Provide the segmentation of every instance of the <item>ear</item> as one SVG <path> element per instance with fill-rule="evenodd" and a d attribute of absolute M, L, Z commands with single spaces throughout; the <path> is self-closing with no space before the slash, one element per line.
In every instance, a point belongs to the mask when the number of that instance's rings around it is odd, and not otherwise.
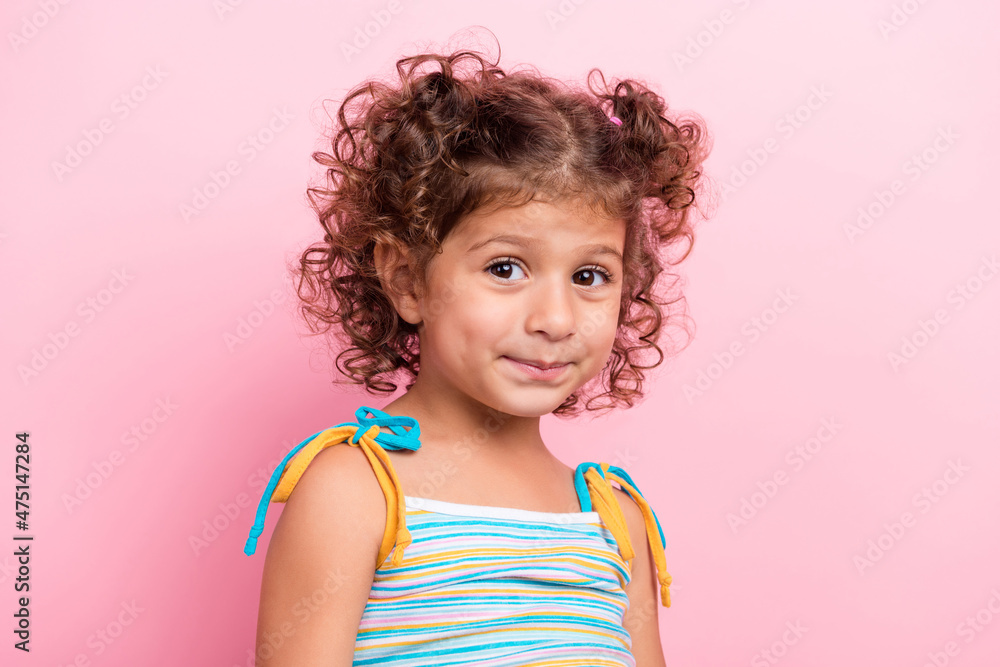
<path fill-rule="evenodd" d="M 410 324 L 417 325 L 422 322 L 419 305 L 420 301 L 420 281 L 412 262 L 409 250 L 404 247 L 376 242 L 374 250 L 374 263 L 382 288 L 392 302 L 395 309 L 402 319 Z"/>

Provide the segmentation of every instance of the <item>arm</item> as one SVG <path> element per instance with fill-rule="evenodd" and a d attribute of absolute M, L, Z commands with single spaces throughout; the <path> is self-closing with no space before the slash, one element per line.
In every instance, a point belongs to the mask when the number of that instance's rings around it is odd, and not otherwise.
<path fill-rule="evenodd" d="M 338 444 L 321 451 L 307 468 L 288 499 L 270 540 L 263 571 L 257 630 L 256 663 L 258 667 L 338 667 L 352 665 L 358 626 L 373 582 L 377 556 L 386 521 L 384 496 L 368 460 L 359 448 Z"/>
<path fill-rule="evenodd" d="M 659 589 L 642 513 L 630 496 L 618 489 L 613 489 L 626 521 L 635 556 L 631 563 L 631 580 L 625 591 L 629 598 L 629 609 L 622 624 L 632 637 L 632 651 L 638 667 L 666 667 L 660 640 L 658 621 Z"/>

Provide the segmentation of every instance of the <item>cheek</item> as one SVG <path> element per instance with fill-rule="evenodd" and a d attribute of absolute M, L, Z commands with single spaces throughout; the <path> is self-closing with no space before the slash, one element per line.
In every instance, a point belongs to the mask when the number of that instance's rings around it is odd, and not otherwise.
<path fill-rule="evenodd" d="M 609 335 L 608 332 L 613 336 L 615 331 L 618 327 L 618 317 L 621 307 L 621 299 L 609 299 L 603 302 L 594 314 L 595 319 L 600 320 L 600 330 L 605 335 Z"/>
<path fill-rule="evenodd" d="M 609 300 L 600 310 L 596 317 L 600 322 L 596 336 L 601 341 L 600 344 L 607 347 L 609 351 L 612 346 L 618 330 L 618 320 L 620 309 L 620 300 Z"/>
<path fill-rule="evenodd" d="M 498 323 L 506 320 L 497 304 L 485 298 L 474 298 L 467 295 L 462 295 L 444 306 L 428 320 L 428 329 L 447 355 L 459 355 L 496 342 L 502 337 L 502 330 Z"/>
<path fill-rule="evenodd" d="M 510 323 L 509 316 L 504 314 L 498 303 L 491 306 L 489 300 L 483 299 L 467 302 L 458 314 L 457 325 L 463 333 L 467 343 L 471 346 L 495 344 L 504 337 L 504 328 L 500 323 Z"/>
<path fill-rule="evenodd" d="M 617 332 L 617 328 L 614 326 L 615 320 L 608 319 L 613 325 L 603 328 L 598 345 L 598 349 L 600 350 L 601 362 L 604 363 L 610 355 L 613 348 Z"/>

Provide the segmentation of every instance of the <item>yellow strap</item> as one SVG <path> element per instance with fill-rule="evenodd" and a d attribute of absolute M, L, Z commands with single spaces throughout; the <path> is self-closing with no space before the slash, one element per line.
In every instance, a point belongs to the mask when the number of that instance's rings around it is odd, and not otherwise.
<path fill-rule="evenodd" d="M 386 498 L 387 511 L 386 526 L 376 563 L 376 568 L 383 564 L 395 544 L 396 550 L 390 563 L 394 566 L 400 566 L 405 548 L 411 544 L 412 538 L 405 524 L 405 498 L 390 459 L 384 449 L 375 440 L 381 427 L 373 425 L 361 435 L 357 442 L 352 442 L 354 434 L 360 429 L 356 426 L 345 425 L 329 429 L 320 434 L 299 451 L 286 467 L 272 495 L 271 502 L 285 503 L 293 489 L 314 457 L 326 447 L 343 443 L 359 447 L 364 452 L 370 463 Z"/>
<path fill-rule="evenodd" d="M 609 472 L 609 464 L 601 463 L 601 469 L 606 473 L 603 478 L 594 467 L 587 470 L 583 477 L 590 483 L 592 504 L 617 542 L 623 559 L 630 562 L 636 556 L 630 539 L 627 525 L 609 480 L 615 481 L 638 504 L 643 516 L 648 539 L 656 568 L 657 578 L 660 585 L 661 601 L 665 607 L 670 607 L 671 602 L 669 589 L 672 579 L 666 568 L 665 554 L 658 527 L 652 510 L 648 503 L 635 488 L 616 474 Z"/>
<path fill-rule="evenodd" d="M 634 550 L 632 546 L 626 521 L 613 492 L 613 487 L 592 467 L 585 472 L 584 477 L 590 483 L 591 491 L 591 501 L 594 508 L 599 514 L 618 544 L 623 559 L 630 562 L 634 557 Z M 607 464 L 601 464 L 603 468 Z"/>

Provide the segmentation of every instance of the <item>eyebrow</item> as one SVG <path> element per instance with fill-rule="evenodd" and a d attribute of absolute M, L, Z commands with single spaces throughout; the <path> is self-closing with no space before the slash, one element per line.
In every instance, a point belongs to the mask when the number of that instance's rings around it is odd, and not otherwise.
<path fill-rule="evenodd" d="M 467 252 L 472 252 L 492 243 L 505 243 L 523 248 L 528 248 L 532 245 L 529 240 L 522 237 L 505 234 L 495 234 L 486 239 L 473 244 L 467 250 Z M 583 246 L 578 249 L 585 254 L 606 255 L 610 255 L 623 262 L 622 254 L 616 249 L 606 244 L 592 244 L 594 245 Z"/>

